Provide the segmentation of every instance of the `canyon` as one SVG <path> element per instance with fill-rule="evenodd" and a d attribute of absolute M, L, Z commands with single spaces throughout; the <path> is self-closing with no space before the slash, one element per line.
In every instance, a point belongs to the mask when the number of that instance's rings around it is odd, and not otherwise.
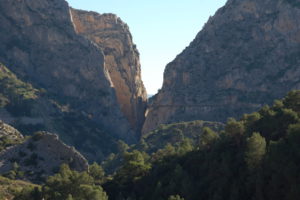
<path fill-rule="evenodd" d="M 136 143 L 141 137 L 163 124 L 197 120 L 224 122 L 231 117 L 241 118 L 242 114 L 256 111 L 263 106 L 272 104 L 274 99 L 282 98 L 288 91 L 299 88 L 299 38 L 300 26 L 297 19 L 300 14 L 298 5 L 288 1 L 239 1 L 229 0 L 206 24 L 187 48 L 165 67 L 163 88 L 147 103 L 147 93 L 141 78 L 141 68 L 138 51 L 127 24 L 114 14 L 102 14 L 70 8 L 66 1 L 60 0 L 49 1 L 43 0 L 32 1 L 26 0 L 14 1 L 2 0 L 0 4 L 0 22 L 5 29 L 0 29 L 0 45 L 1 79 L 3 87 L 0 98 L 0 119 L 12 125 L 26 135 L 42 130 L 57 133 L 64 142 L 75 147 L 90 160 L 101 160 L 118 149 L 118 139 L 130 144 Z"/>

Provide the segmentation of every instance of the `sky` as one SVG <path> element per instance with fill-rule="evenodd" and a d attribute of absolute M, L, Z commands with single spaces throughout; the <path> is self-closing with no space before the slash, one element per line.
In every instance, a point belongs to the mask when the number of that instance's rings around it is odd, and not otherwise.
<path fill-rule="evenodd" d="M 133 41 L 137 46 L 140 53 L 140 57 L 142 72 L 142 78 L 148 93 L 149 94 L 156 94 L 158 89 L 161 88 L 163 80 L 163 73 L 166 65 L 170 62 L 188 46 L 207 21 L 209 17 L 214 15 L 218 8 L 222 7 L 226 2 L 226 0 L 67 0 L 70 6 L 74 8 L 91 11 L 95 11 L 101 14 L 106 13 L 113 13 L 120 17 L 124 22 L 128 24 L 131 33 L 133 37 Z"/>

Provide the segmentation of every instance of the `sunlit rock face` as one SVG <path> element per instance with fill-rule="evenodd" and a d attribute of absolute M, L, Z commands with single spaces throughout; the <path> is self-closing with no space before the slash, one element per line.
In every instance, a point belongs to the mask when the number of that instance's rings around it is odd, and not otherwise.
<path fill-rule="evenodd" d="M 229 117 L 241 117 L 243 113 L 247 113 L 255 111 L 263 105 L 272 103 L 274 99 L 281 98 L 289 91 L 293 89 L 299 89 L 300 71 L 300 4 L 291 0 L 229 0 L 224 7 L 218 10 L 215 16 L 211 17 L 203 29 L 183 52 L 177 56 L 175 60 L 168 64 L 165 70 L 163 87 L 153 100 L 149 108 L 146 120 L 143 129 L 143 133 L 149 132 L 160 124 L 180 121 L 195 120 L 225 121 Z"/>
<path fill-rule="evenodd" d="M 90 40 L 98 46 L 104 53 L 105 66 L 107 69 L 109 74 L 114 88 L 116 92 L 117 99 L 122 111 L 130 123 L 133 129 L 139 134 L 145 118 L 145 112 L 147 100 L 147 96 L 145 88 L 141 79 L 141 69 L 139 59 L 139 54 L 136 47 L 133 43 L 131 34 L 127 25 L 119 18 L 113 14 L 105 14 L 101 15 L 97 13 L 71 9 L 72 18 L 76 32 Z"/>

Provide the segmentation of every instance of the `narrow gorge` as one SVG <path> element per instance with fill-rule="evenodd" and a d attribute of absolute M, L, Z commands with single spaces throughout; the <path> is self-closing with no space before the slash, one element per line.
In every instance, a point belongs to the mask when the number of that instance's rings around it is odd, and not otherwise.
<path fill-rule="evenodd" d="M 166 66 L 162 88 L 148 100 L 141 74 L 140 55 L 128 25 L 115 14 L 105 14 L 71 8 L 66 0 L 0 0 L 0 199 L 13 200 L 204 200 L 300 200 L 300 0 L 228 0 L 207 22 L 189 45 Z M 168 29 L 172 25 L 184 31 L 178 20 L 188 24 L 183 15 L 192 13 L 193 18 L 200 21 L 192 12 L 193 8 L 185 9 L 183 5 L 192 5 L 199 14 L 203 5 L 221 5 L 210 2 L 154 2 L 150 4 L 129 2 L 98 2 L 94 4 L 89 0 L 78 3 L 96 10 L 104 10 L 106 4 L 114 7 L 124 5 L 143 27 L 143 34 L 152 36 L 141 41 L 153 43 L 155 53 L 167 56 L 160 48 L 167 41 L 157 40 L 152 31 L 159 31 L 159 37 L 164 38 L 160 28 Z M 186 38 L 179 29 L 180 36 L 174 40 L 168 35 L 172 45 L 167 45 L 170 50 L 177 41 Z M 169 15 L 172 8 L 173 19 L 163 23 L 163 14 Z M 166 11 L 154 13 L 166 4 Z M 155 22 L 149 24 L 142 15 Z M 156 62 L 150 62 L 153 71 Z M 186 30 L 190 32 L 192 27 L 187 26 Z M 130 20 L 120 12 L 120 16 Z"/>

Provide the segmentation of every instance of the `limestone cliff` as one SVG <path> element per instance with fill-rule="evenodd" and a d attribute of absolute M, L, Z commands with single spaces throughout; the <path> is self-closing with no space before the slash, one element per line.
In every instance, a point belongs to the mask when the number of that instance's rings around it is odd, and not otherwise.
<path fill-rule="evenodd" d="M 7 174 L 11 170 L 20 171 L 23 175 L 22 179 L 28 179 L 34 181 L 40 181 L 49 176 L 54 174 L 59 168 L 63 163 L 69 165 L 71 169 L 79 171 L 84 171 L 88 169 L 88 163 L 86 159 L 78 152 L 72 147 L 66 145 L 59 140 L 57 135 L 44 132 L 39 132 L 29 139 L 20 144 L 16 145 L 5 150 L 0 153 L 0 174 Z M 17 165 L 13 163 L 17 163 Z"/>
<path fill-rule="evenodd" d="M 34 85 L 45 89 L 59 101 L 64 102 L 74 108 L 102 124 L 107 129 L 113 132 L 124 135 L 130 133 L 130 128 L 118 107 L 114 91 L 112 87 L 108 73 L 104 66 L 104 62 L 103 53 L 94 45 L 84 38 L 76 34 L 71 21 L 68 4 L 63 0 L 52 0 L 54 1 L 40 0 L 33 1 L 27 0 L 4 0 L 0 2 L 0 17 L 1 27 L 6 27 L 0 30 L 1 43 L 0 44 L 0 59 L 4 64 L 8 65 L 13 72 L 22 79 L 25 79 Z M 120 126 L 114 126 L 111 124 L 117 124 Z"/>
<path fill-rule="evenodd" d="M 300 25 L 299 21 L 300 15 L 300 7 L 298 1 L 288 0 L 229 0 L 207 23 L 191 43 L 175 60 L 168 64 L 165 70 L 163 87 L 154 98 L 149 110 L 143 129 L 144 133 L 148 132 L 160 124 L 181 121 L 195 120 L 224 121 L 229 117 L 239 117 L 244 113 L 248 113 L 256 110 L 265 104 L 270 104 L 274 99 L 282 98 L 290 89 L 300 89 Z"/>
<path fill-rule="evenodd" d="M 71 13 L 74 26 L 77 33 L 87 38 L 99 46 L 99 48 L 103 50 L 104 54 L 105 66 L 109 73 L 113 86 L 116 91 L 116 95 L 122 111 L 125 115 L 134 129 L 138 132 L 140 132 L 144 119 L 147 99 L 147 95 L 141 77 L 141 69 L 139 59 L 139 54 L 136 47 L 133 43 L 131 34 L 127 25 L 119 18 L 113 14 L 105 14 L 101 15 L 97 13 L 71 9 Z"/>
<path fill-rule="evenodd" d="M 1 0 L 0 6 L 0 60 L 7 68 L 0 64 L 0 119 L 11 124 L 26 134 L 41 130 L 57 133 L 63 141 L 74 146 L 90 159 L 101 159 L 117 149 L 117 140 L 122 139 L 128 142 L 134 142 L 136 130 L 140 128 L 144 118 L 145 102 L 145 92 L 140 77 L 140 69 L 138 61 L 138 54 L 129 37 L 127 41 L 124 35 L 131 37 L 127 29 L 120 33 L 120 47 L 124 52 L 115 58 L 110 54 L 102 52 L 110 48 L 104 48 L 105 42 L 99 49 L 99 45 L 76 32 L 73 24 L 69 6 L 64 0 Z M 109 63 L 109 59 L 124 62 L 124 68 Z M 118 31 L 106 33 L 114 34 Z"/>

